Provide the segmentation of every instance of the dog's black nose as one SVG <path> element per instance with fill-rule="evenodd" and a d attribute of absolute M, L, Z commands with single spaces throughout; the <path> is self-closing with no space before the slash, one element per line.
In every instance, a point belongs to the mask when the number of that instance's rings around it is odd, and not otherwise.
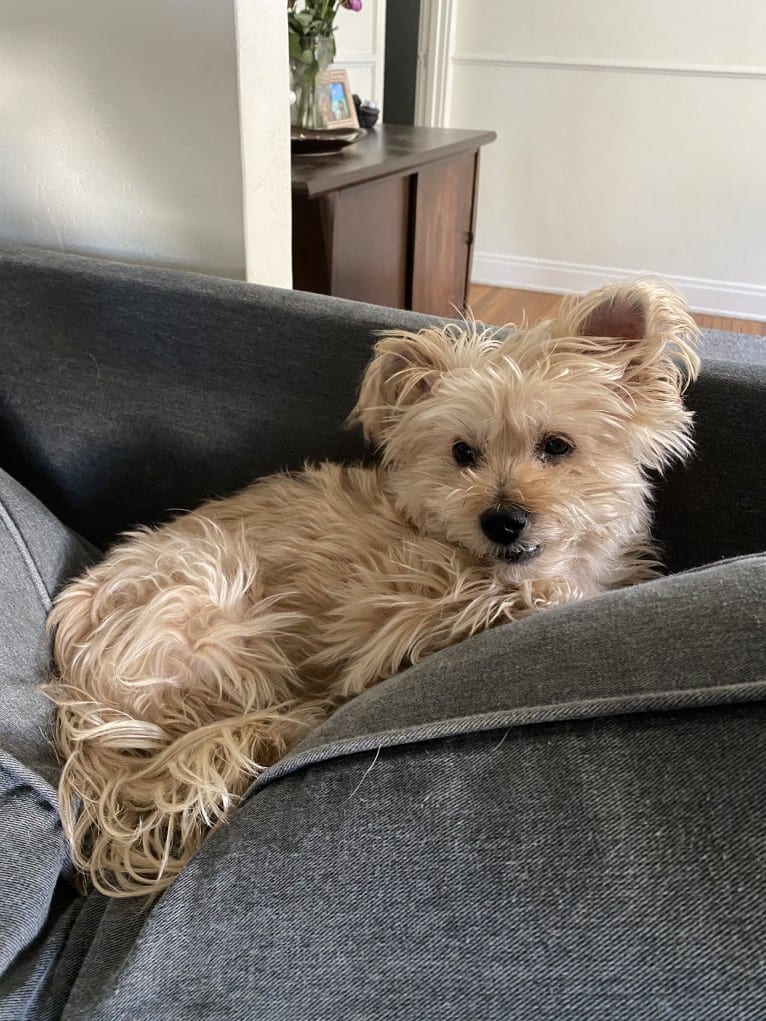
<path fill-rule="evenodd" d="M 526 512 L 518 506 L 510 506 L 497 509 L 489 509 L 480 516 L 480 524 L 484 533 L 492 542 L 502 545 L 509 545 L 517 539 L 527 524 L 528 520 Z"/>

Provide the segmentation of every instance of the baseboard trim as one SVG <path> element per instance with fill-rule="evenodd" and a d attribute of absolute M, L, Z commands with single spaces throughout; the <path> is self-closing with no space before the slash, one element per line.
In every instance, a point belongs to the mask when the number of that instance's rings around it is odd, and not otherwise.
<path fill-rule="evenodd" d="M 566 293 L 582 293 L 615 281 L 647 273 L 643 270 L 596 266 L 481 252 L 474 252 L 472 281 L 480 284 L 561 294 Z M 766 321 L 766 286 L 658 273 L 654 273 L 665 279 L 681 293 L 694 311 L 707 314 Z"/>

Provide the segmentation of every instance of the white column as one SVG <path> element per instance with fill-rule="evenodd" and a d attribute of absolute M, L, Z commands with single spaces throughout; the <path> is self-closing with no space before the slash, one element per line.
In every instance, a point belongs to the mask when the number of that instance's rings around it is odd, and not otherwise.
<path fill-rule="evenodd" d="M 243 218 L 246 277 L 248 281 L 288 288 L 292 286 L 289 112 L 289 71 L 286 5 L 267 0 L 235 0 L 243 194 Z"/>

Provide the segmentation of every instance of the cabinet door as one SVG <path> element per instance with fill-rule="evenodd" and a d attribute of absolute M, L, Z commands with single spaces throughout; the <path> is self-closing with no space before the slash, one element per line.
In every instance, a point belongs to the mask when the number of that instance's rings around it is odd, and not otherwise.
<path fill-rule="evenodd" d="M 405 308 L 408 294 L 407 282 L 410 205 L 410 176 L 399 176 L 354 186 L 313 199 L 293 197 L 293 277 L 295 289 L 308 291 L 393 307 Z"/>
<path fill-rule="evenodd" d="M 400 308 L 406 307 L 408 230 L 410 202 L 410 179 L 406 177 L 391 177 L 342 190 L 330 198 L 333 204 L 331 295 L 369 303 Z"/>
<path fill-rule="evenodd" d="M 415 190 L 413 227 L 411 307 L 413 311 L 442 316 L 453 316 L 465 306 L 472 248 L 478 156 L 476 151 L 420 168 L 414 181 Z"/>

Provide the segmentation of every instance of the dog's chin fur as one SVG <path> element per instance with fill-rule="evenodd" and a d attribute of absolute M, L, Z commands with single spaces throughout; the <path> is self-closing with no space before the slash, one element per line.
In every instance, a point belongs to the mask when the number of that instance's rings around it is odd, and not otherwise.
<path fill-rule="evenodd" d="M 230 499 L 213 502 L 158 529 L 134 533 L 60 595 L 50 616 L 57 673 L 46 690 L 57 705 L 57 741 L 63 757 L 60 809 L 75 863 L 102 892 L 119 896 L 154 895 L 169 884 L 209 831 L 230 811 L 254 778 L 344 700 L 435 651 L 502 622 L 645 579 L 657 569 L 650 534 L 648 474 L 690 452 L 690 419 L 680 395 L 699 367 L 692 345 L 697 332 L 679 297 L 656 283 L 640 281 L 608 288 L 565 306 L 557 319 L 528 331 L 493 332 L 452 326 L 387 336 L 378 343 L 352 416 L 380 451 L 379 467 L 322 465 L 262 480 Z M 481 529 L 483 512 L 520 507 L 527 523 L 506 545 L 493 542 Z M 472 463 L 456 463 L 455 443 L 471 447 Z"/>

